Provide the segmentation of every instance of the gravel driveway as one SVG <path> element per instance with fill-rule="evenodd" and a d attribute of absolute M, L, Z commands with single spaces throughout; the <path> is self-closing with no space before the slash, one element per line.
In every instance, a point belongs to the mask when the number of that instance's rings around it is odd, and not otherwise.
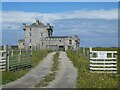
<path fill-rule="evenodd" d="M 37 83 L 50 72 L 52 64 L 53 56 L 55 53 L 56 52 L 51 52 L 53 53 L 48 54 L 46 58 L 44 58 L 44 60 L 40 62 L 38 66 L 37 66 L 29 72 L 24 76 L 21 78 L 13 82 L 7 84 L 2 87 L 5 88 L 30 88 L 34 87 L 36 83 Z"/>
<path fill-rule="evenodd" d="M 55 80 L 52 81 L 54 82 L 51 82 L 47 88 L 76 88 L 76 82 L 77 74 L 77 70 L 73 65 L 69 58 L 67 56 L 66 52 L 62 52 L 61 50 L 60 54 L 59 59 L 60 57 L 60 64 L 59 69 L 56 76 Z"/>

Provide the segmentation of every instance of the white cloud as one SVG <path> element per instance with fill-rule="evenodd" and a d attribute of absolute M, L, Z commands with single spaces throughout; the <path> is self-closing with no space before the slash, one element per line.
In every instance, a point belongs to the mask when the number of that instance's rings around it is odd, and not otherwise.
<path fill-rule="evenodd" d="M 32 12 L 8 11 L 2 11 L 4 12 L 0 13 L 0 17 L 3 13 L 3 30 L 22 30 L 22 23 L 25 23 L 30 24 L 34 22 L 36 18 L 37 19 L 41 20 L 44 23 L 50 22 L 50 23 L 54 24 L 55 27 L 54 31 L 55 35 L 58 34 L 64 35 L 73 34 L 78 34 L 81 38 L 82 36 L 82 40 L 86 39 L 89 43 L 89 40 L 87 40 L 89 37 L 92 41 L 92 38 L 94 38 L 99 39 L 95 41 L 98 42 L 100 37 L 109 37 L 114 36 L 115 38 L 115 39 L 113 38 L 112 42 L 114 45 L 114 42 L 117 38 L 116 34 L 117 32 L 117 27 L 118 11 L 117 9 L 114 9 L 110 10 L 90 10 L 92 11 L 85 10 L 81 10 L 68 12 L 60 13 L 42 13 Z M 104 20 L 100 20 L 101 19 L 105 19 Z M 101 38 L 101 39 L 102 40 L 104 38 Z M 96 19 L 100 19 L 98 20 Z M 83 19 L 85 20 L 82 20 Z"/>
<path fill-rule="evenodd" d="M 52 22 L 53 20 L 66 19 L 80 18 L 78 19 L 82 18 L 93 19 L 109 19 L 107 20 L 112 19 L 117 19 L 118 17 L 118 11 L 117 9 L 113 9 L 111 10 L 90 10 L 92 11 L 85 10 L 81 10 L 69 12 L 63 13 L 59 13 L 55 14 L 57 13 L 53 14 L 55 13 L 52 14 L 48 13 L 44 13 L 30 12 L 10 11 L 3 11 L 3 22 L 14 23 L 21 23 L 25 22 L 30 23 L 34 21 L 35 19 L 39 19 L 43 21 L 44 22 Z"/>

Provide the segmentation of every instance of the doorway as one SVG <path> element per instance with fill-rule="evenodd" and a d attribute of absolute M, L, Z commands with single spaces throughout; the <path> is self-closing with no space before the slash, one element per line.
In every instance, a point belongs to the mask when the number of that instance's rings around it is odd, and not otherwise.
<path fill-rule="evenodd" d="M 63 46 L 59 46 L 59 51 L 65 51 L 65 47 Z"/>

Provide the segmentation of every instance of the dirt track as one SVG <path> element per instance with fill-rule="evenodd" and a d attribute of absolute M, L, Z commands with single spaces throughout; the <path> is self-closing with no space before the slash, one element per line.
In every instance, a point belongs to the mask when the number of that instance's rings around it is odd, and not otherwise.
<path fill-rule="evenodd" d="M 56 79 L 52 82 L 50 84 L 47 88 L 76 88 L 76 83 L 77 73 L 77 69 L 75 68 L 74 67 L 72 63 L 69 58 L 68 58 L 66 53 L 64 52 L 60 52 L 60 57 L 59 55 L 60 60 L 60 64 L 59 69 L 56 76 Z"/>
<path fill-rule="evenodd" d="M 45 59 L 41 62 L 40 62 L 38 66 L 37 66 L 29 72 L 24 76 L 21 78 L 13 82 L 7 84 L 2 87 L 5 88 L 34 88 L 36 84 L 42 80 L 42 78 L 49 74 L 51 71 L 53 56 L 55 53 L 56 52 L 51 52 L 53 53 L 48 54 L 46 58 L 43 58 Z M 75 68 L 74 67 L 72 63 L 68 57 L 67 56 L 66 52 L 62 52 L 62 51 L 60 52 L 59 61 L 60 61 L 59 70 L 58 69 L 56 76 L 54 81 L 53 79 L 52 83 L 51 81 L 47 87 L 44 88 L 76 88 L 76 83 L 77 73 L 77 69 Z"/>
<path fill-rule="evenodd" d="M 41 62 L 40 63 L 39 65 L 26 74 L 26 75 L 19 79 L 13 82 L 7 84 L 2 87 L 5 88 L 31 88 L 35 86 L 36 84 L 37 83 L 51 71 L 52 62 L 53 58 L 53 56 L 55 53 L 56 52 L 51 52 L 53 53 L 48 54 L 46 58 L 43 58 L 45 59 Z"/>

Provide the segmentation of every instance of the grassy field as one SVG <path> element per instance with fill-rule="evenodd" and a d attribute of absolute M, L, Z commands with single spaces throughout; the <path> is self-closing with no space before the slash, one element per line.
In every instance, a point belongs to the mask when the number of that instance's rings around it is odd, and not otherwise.
<path fill-rule="evenodd" d="M 27 70 L 18 70 L 14 72 L 3 71 L 2 74 L 2 84 L 5 84 L 15 80 L 21 77 L 27 73 L 27 72 L 31 70 L 29 69 L 25 69 Z M 33 53 L 32 57 L 33 55 L 32 60 L 33 67 L 32 67 L 33 69 L 36 65 L 37 66 L 38 63 L 43 60 L 44 57 L 48 55 L 47 54 L 51 52 L 51 50 L 43 50 L 39 51 L 35 51 L 31 52 Z"/>
<path fill-rule="evenodd" d="M 89 66 L 89 58 L 87 56 L 85 57 L 82 52 L 78 51 L 80 52 L 76 52 L 74 51 L 68 50 L 67 53 L 69 58 L 70 58 L 74 65 L 78 70 L 77 84 L 77 88 L 117 88 L 118 86 L 118 80 L 119 74 L 107 74 L 103 73 L 105 74 L 101 73 L 90 73 Z M 97 47 L 96 50 L 98 50 Z"/>

